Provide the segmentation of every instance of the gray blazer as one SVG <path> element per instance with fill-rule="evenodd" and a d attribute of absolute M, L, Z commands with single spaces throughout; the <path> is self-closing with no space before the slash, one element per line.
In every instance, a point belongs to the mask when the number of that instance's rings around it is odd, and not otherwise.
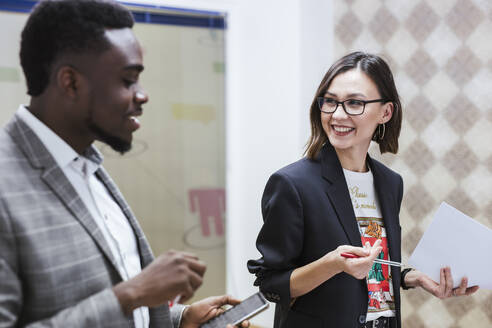
<path fill-rule="evenodd" d="M 111 288 L 123 279 L 116 269 L 115 260 L 99 228 L 75 190 L 53 158 L 33 131 L 19 117 L 15 116 L 0 132 L 0 327 L 134 327 L 132 316 L 125 316 Z M 154 259 L 150 247 L 139 225 L 124 198 L 105 170 L 101 168 L 96 173 L 125 214 L 134 230 L 138 244 L 142 266 L 146 266 Z M 150 327 L 169 328 L 178 323 L 182 306 L 173 306 L 172 311 L 166 306 L 150 309 Z M 88 152 L 88 156 L 101 156 L 92 146 Z"/>

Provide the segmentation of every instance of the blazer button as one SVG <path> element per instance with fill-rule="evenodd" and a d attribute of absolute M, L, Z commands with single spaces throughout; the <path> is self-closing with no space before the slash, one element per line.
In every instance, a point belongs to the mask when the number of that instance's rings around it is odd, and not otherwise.
<path fill-rule="evenodd" d="M 366 322 L 366 315 L 360 315 L 359 318 L 359 323 L 362 324 Z"/>

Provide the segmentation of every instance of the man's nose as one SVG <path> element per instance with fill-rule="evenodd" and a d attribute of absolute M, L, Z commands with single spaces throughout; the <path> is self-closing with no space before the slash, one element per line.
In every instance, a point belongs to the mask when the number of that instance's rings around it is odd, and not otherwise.
<path fill-rule="evenodd" d="M 143 104 L 147 102 L 148 102 L 149 98 L 147 93 L 143 91 L 137 91 L 135 94 L 135 101 L 138 103 Z"/>

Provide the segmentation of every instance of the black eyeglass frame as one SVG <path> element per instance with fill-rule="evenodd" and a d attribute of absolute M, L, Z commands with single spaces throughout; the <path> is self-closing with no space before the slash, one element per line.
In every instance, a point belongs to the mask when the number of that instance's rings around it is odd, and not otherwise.
<path fill-rule="evenodd" d="M 321 97 L 317 97 L 317 100 L 318 106 L 321 112 L 329 114 L 335 113 L 338 108 L 338 107 L 341 103 L 343 109 L 347 115 L 354 116 L 362 115 L 364 113 L 366 104 L 371 103 L 381 102 L 385 103 L 390 101 L 383 98 L 376 99 L 372 100 L 368 100 L 352 99 L 347 99 L 342 101 L 338 101 L 332 98 Z M 363 103 L 363 108 L 361 112 L 361 113 L 356 114 L 352 114 L 347 111 L 344 103 L 349 101 L 355 101 Z M 330 111 L 322 110 L 322 105 L 325 100 L 325 99 L 329 99 L 335 102 L 336 102 L 336 106 L 333 111 Z"/>

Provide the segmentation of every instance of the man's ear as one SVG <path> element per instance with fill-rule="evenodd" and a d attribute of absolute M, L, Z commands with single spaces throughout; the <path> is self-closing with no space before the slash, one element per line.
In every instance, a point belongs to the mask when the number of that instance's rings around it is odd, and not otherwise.
<path fill-rule="evenodd" d="M 80 73 L 75 69 L 72 66 L 66 65 L 59 68 L 56 74 L 56 83 L 58 88 L 62 93 L 71 98 L 76 98 L 80 91 L 82 81 L 82 77 Z"/>
<path fill-rule="evenodd" d="M 394 104 L 392 102 L 388 102 L 383 105 L 383 114 L 381 118 L 380 124 L 382 124 L 387 122 L 391 119 L 393 112 L 394 108 Z"/>

